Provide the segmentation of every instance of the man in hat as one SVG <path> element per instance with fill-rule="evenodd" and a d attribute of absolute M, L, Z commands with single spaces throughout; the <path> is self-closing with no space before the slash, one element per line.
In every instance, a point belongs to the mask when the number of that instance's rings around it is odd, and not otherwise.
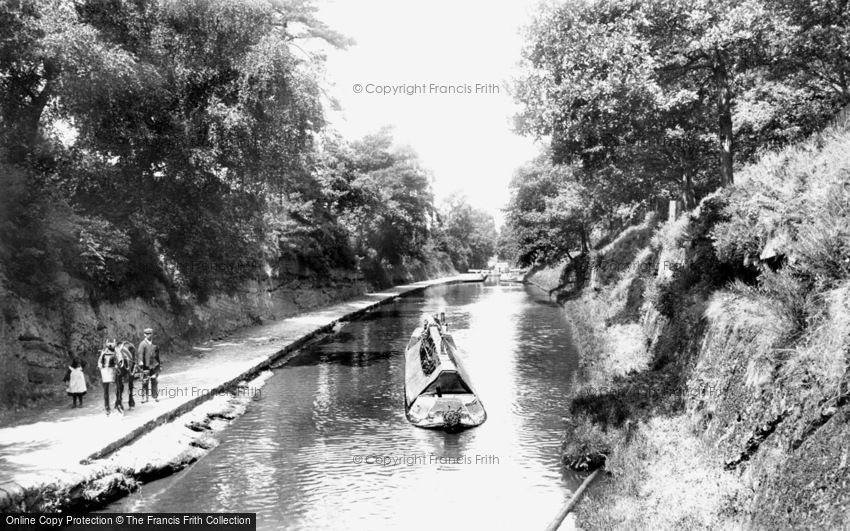
<path fill-rule="evenodd" d="M 148 390 L 150 385 L 150 394 L 154 400 L 158 402 L 158 376 L 161 366 L 158 347 L 152 343 L 152 337 L 153 331 L 150 327 L 143 330 L 144 338 L 139 345 L 137 351 L 138 360 L 141 364 L 144 373 L 142 387 L 142 403 L 148 402 Z"/>

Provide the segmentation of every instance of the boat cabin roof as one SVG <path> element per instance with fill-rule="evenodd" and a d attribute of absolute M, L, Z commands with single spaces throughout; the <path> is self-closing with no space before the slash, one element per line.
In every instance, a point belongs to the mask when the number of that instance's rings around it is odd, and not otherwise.
<path fill-rule="evenodd" d="M 443 330 L 440 324 L 429 318 L 423 326 L 417 328 L 413 333 L 406 350 L 406 399 L 409 406 L 419 395 L 436 393 L 436 387 L 440 387 L 442 393 L 450 394 L 457 393 L 474 393 L 468 376 L 456 357 L 457 349 L 451 336 Z M 423 347 L 423 342 L 428 342 L 429 338 L 433 348 L 435 366 L 429 374 L 424 370 L 420 352 Z M 427 335 L 422 332 L 427 329 Z M 432 348 L 426 345 L 426 349 Z"/>

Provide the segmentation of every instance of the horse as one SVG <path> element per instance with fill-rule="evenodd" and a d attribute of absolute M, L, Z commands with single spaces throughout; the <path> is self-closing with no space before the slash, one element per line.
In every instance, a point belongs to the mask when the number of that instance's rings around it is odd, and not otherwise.
<path fill-rule="evenodd" d="M 133 384 L 138 375 L 139 368 L 136 359 L 136 350 L 134 345 L 128 341 L 121 341 L 116 344 L 115 350 L 116 356 L 115 376 L 116 396 L 115 409 L 119 411 L 123 411 L 123 393 L 125 381 L 128 386 L 128 407 L 132 409 L 135 405 Z"/>

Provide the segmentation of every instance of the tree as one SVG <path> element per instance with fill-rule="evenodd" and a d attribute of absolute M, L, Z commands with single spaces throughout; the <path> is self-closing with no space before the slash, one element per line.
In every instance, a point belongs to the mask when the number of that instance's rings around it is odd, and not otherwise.
<path fill-rule="evenodd" d="M 797 83 L 810 89 L 813 94 L 821 94 L 835 100 L 835 104 L 839 106 L 850 104 L 850 39 L 850 5 L 845 1 L 819 1 L 765 0 L 766 8 L 783 14 L 787 25 L 786 31 L 781 34 L 782 40 L 778 44 L 786 51 L 779 55 L 775 73 L 782 77 L 793 77 Z"/>
<path fill-rule="evenodd" d="M 737 96 L 759 85 L 776 53 L 777 44 L 786 30 L 785 19 L 756 0 L 746 2 L 659 0 L 643 3 L 605 0 L 543 8 L 528 30 L 524 56 L 526 72 L 516 85 L 516 97 L 524 106 L 516 121 L 519 132 L 551 137 L 553 158 L 556 163 L 580 162 L 589 178 L 609 182 L 606 191 L 622 196 L 611 205 L 653 200 L 653 196 L 679 193 L 687 206 L 693 206 L 700 191 L 710 189 L 710 183 L 725 185 L 733 182 L 733 160 L 736 129 L 733 120 Z M 716 163 L 707 160 L 714 150 Z M 713 149 L 708 139 L 715 137 Z M 583 184 L 596 187 L 592 181 Z"/>
<path fill-rule="evenodd" d="M 846 2 L 829 2 L 774 0 L 764 0 L 765 7 L 777 21 L 777 29 L 773 34 L 769 64 L 750 73 L 758 78 L 746 84 L 746 88 L 740 91 L 734 115 L 738 156 L 741 161 L 751 160 L 761 150 L 768 148 L 775 149 L 807 137 L 824 126 L 841 109 L 850 104 L 850 42 L 846 39 L 850 28 L 850 8 Z"/>
<path fill-rule="evenodd" d="M 0 6 L 3 38 L 0 42 L 0 83 L 4 92 L 0 112 L 4 160 L 21 167 L 39 190 L 34 202 L 49 204 L 59 190 L 80 218 L 77 230 L 94 248 L 107 244 L 97 238 L 113 239 L 116 260 L 136 264 L 155 256 L 155 264 L 196 293 L 231 286 L 258 271 L 261 260 L 281 251 L 265 240 L 283 226 L 290 240 L 300 238 L 307 255 L 339 245 L 340 238 L 315 175 L 314 139 L 324 126 L 319 84 L 322 55 L 303 51 L 298 41 L 319 38 L 336 46 L 347 42 L 317 20 L 311 3 L 303 0 L 264 2 L 122 0 L 96 1 L 21 0 Z M 73 131 L 74 142 L 62 144 L 53 133 L 62 129 Z M 126 239 L 145 243 L 144 248 L 116 245 Z M 269 210 L 286 219 L 268 219 Z M 124 252 L 144 254 L 123 257 Z"/>
<path fill-rule="evenodd" d="M 506 225 L 515 239 L 517 248 L 517 262 L 523 266 L 549 263 L 566 258 L 571 261 L 588 252 L 590 242 L 589 238 L 592 221 L 593 202 L 578 177 L 579 170 L 574 167 L 551 164 L 548 153 L 518 169 L 511 183 L 511 198 L 506 209 Z"/>
<path fill-rule="evenodd" d="M 354 252 L 363 259 L 395 266 L 401 265 L 406 259 L 422 260 L 433 224 L 434 208 L 430 174 L 422 169 L 415 152 L 408 148 L 394 148 L 390 129 L 385 129 L 348 144 L 338 138 L 325 139 L 319 174 L 320 180 L 328 191 L 329 205 L 337 214 L 350 236 Z"/>
<path fill-rule="evenodd" d="M 449 254 L 456 269 L 460 271 L 465 271 L 471 268 L 476 269 L 486 268 L 489 258 L 494 254 L 497 236 L 494 219 L 491 215 L 481 210 L 473 208 L 463 194 L 457 193 L 446 199 L 440 211 L 441 227 L 445 237 L 444 250 Z"/>
<path fill-rule="evenodd" d="M 519 251 L 517 239 L 510 225 L 506 223 L 500 228 L 497 239 L 495 252 L 498 258 L 503 261 L 513 264 L 517 263 L 517 258 Z"/>
<path fill-rule="evenodd" d="M 636 202 L 648 202 L 659 196 L 679 194 L 689 203 L 693 201 L 695 182 L 709 149 L 705 136 L 707 112 L 701 107 L 704 97 L 666 101 L 656 75 L 656 61 L 651 52 L 650 45 L 641 35 L 642 18 L 636 5 L 613 2 L 598 2 L 591 4 L 572 4 L 542 12 L 528 30 L 529 42 L 524 51 L 526 73 L 518 82 L 516 94 L 524 108 L 517 118 L 517 129 L 523 133 L 550 137 L 553 162 L 560 164 L 581 163 L 585 186 L 593 190 L 593 197 L 605 198 L 609 212 Z"/>
<path fill-rule="evenodd" d="M 659 0 L 645 4 L 646 24 L 641 27 L 641 35 L 649 44 L 650 52 L 657 60 L 658 81 L 670 98 L 680 97 L 684 94 L 705 91 L 714 100 L 713 109 L 716 119 L 719 144 L 720 185 L 725 186 L 733 183 L 733 161 L 734 133 L 733 114 L 736 91 L 745 88 L 744 84 L 752 79 L 747 73 L 770 62 L 771 49 L 783 27 L 783 21 L 768 10 L 761 0 L 747 0 L 743 2 L 727 0 L 668 1 Z"/>

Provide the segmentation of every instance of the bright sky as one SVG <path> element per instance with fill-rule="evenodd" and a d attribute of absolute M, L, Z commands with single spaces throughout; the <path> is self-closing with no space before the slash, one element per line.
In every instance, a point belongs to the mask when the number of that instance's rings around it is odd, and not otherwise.
<path fill-rule="evenodd" d="M 329 53 L 326 78 L 334 84 L 331 93 L 342 105 L 342 113 L 330 116 L 332 126 L 349 138 L 358 138 L 388 125 L 393 126 L 397 144 L 411 146 L 434 176 L 434 190 L 439 200 L 456 191 L 465 193 L 470 203 L 493 214 L 499 226 L 503 220 L 501 209 L 508 200 L 508 184 L 515 169 L 537 153 L 533 140 L 512 134 L 511 118 L 516 108 L 505 84 L 515 75 L 521 47 L 520 29 L 530 18 L 537 0 L 498 2 L 479 0 L 433 0 L 429 1 L 397 0 L 321 0 L 319 18 L 338 31 L 354 39 L 357 43 L 348 49 Z M 385 86 L 418 85 L 415 89 L 424 92 L 411 95 L 373 93 Z M 472 93 L 440 94 L 441 86 L 468 86 Z M 360 93 L 355 93 L 355 84 L 359 84 Z"/>

